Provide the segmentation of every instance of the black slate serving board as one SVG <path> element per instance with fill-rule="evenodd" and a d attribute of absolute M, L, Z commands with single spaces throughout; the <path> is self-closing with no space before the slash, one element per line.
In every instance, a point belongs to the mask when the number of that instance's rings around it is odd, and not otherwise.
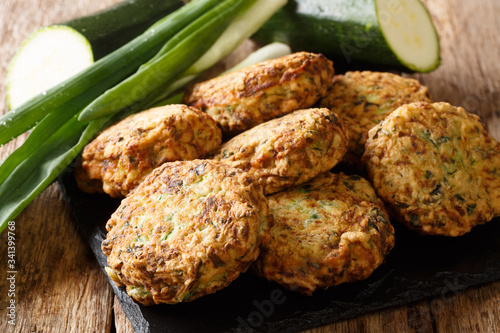
<path fill-rule="evenodd" d="M 420 236 L 396 225 L 396 245 L 384 264 L 376 270 L 372 276 L 365 281 L 333 287 L 325 291 L 317 291 L 311 298 L 288 291 L 276 284 L 261 280 L 248 272 L 242 275 L 228 287 L 216 293 L 186 304 L 153 306 L 147 307 L 136 304 L 128 296 L 123 288 L 119 288 L 110 280 L 114 291 L 136 332 L 275 332 L 294 332 L 388 307 L 404 304 L 434 296 L 445 302 L 462 290 L 475 285 L 500 280 L 500 217 L 485 225 L 477 227 L 469 234 L 456 238 Z M 106 257 L 101 250 L 101 243 L 105 236 L 105 224 L 120 202 L 105 195 L 83 193 L 78 189 L 72 173 L 68 171 L 59 178 L 59 184 L 74 213 L 74 218 L 80 230 L 86 238 L 101 268 L 106 267 Z"/>

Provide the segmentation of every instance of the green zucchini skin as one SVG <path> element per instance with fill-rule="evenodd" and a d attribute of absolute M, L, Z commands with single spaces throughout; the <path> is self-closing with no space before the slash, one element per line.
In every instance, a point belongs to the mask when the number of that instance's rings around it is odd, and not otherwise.
<path fill-rule="evenodd" d="M 139 35 L 161 18 L 181 7 L 185 3 L 180 0 L 126 0 L 117 4 L 102 11 L 59 24 L 60 25 L 68 26 L 76 30 L 86 37 L 91 44 L 95 61 L 117 49 Z"/>
<path fill-rule="evenodd" d="M 378 65 L 385 68 L 392 68 L 400 70 L 405 68 L 388 45 L 379 27 L 376 12 L 376 0 L 289 0 L 288 4 L 274 15 L 252 38 L 257 42 L 266 43 L 277 41 L 289 44 L 293 51 L 305 51 L 322 53 L 339 64 L 351 66 L 362 65 L 369 63 Z"/>

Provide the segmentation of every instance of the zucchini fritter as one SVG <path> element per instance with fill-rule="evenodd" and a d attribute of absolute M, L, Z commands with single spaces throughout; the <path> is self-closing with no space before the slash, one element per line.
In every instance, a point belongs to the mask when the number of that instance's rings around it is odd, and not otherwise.
<path fill-rule="evenodd" d="M 108 256 L 108 274 L 119 285 L 126 285 L 129 296 L 145 305 L 164 303 L 172 304 L 190 301 L 224 288 L 249 267 L 259 254 L 259 246 L 268 240 L 268 234 L 272 218 L 268 209 L 268 203 L 261 188 L 248 173 L 211 160 L 196 160 L 166 163 L 154 170 L 121 204 L 106 225 L 109 234 L 102 244 L 103 253 Z"/>
<path fill-rule="evenodd" d="M 82 164 L 75 172 L 79 187 L 86 192 L 104 192 L 113 197 L 125 196 L 131 191 L 156 167 L 166 162 L 181 160 L 190 160 L 200 158 L 218 146 L 222 140 L 222 134 L 215 121 L 204 113 L 194 108 L 183 105 L 169 105 L 152 109 L 130 116 L 104 131 L 95 139 L 84 148 L 82 155 Z"/>
<path fill-rule="evenodd" d="M 278 282 L 289 289 L 310 295 L 318 288 L 325 288 L 343 283 L 365 279 L 381 264 L 394 245 L 394 229 L 390 223 L 382 201 L 377 197 L 374 190 L 366 180 L 356 175 L 324 173 L 307 183 L 275 194 L 268 197 L 270 210 L 274 217 L 274 224 L 270 232 L 271 238 L 268 244 L 263 245 L 260 257 L 252 267 L 258 275 L 272 281 Z"/>
<path fill-rule="evenodd" d="M 462 107 L 455 107 L 447 103 L 413 103 L 401 107 L 392 113 L 382 122 L 370 131 L 363 160 L 367 165 L 368 174 L 379 196 L 388 204 L 388 208 L 399 220 L 410 228 L 422 234 L 457 236 L 467 233 L 475 226 L 490 221 L 494 216 L 500 214 L 500 203 L 498 199 L 500 180 L 500 144 L 493 139 L 481 122 L 478 116 L 467 113 Z"/>
<path fill-rule="evenodd" d="M 348 138 L 342 120 L 327 108 L 298 110 L 290 114 L 266 122 L 238 135 L 219 147 L 213 158 L 234 167 L 240 168 L 254 175 L 258 182 L 263 185 L 265 194 L 271 194 L 291 186 L 301 184 L 334 167 L 342 158 L 345 153 Z"/>
<path fill-rule="evenodd" d="M 311 106 L 324 96 L 331 82 L 334 71 L 332 62 L 320 54 L 300 52 L 272 60 L 262 62 L 222 76 L 197 84 L 185 94 L 184 103 L 198 108 L 208 114 L 219 123 L 224 134 L 232 136 L 273 118 L 284 115 L 298 109 L 307 108 Z"/>
<path fill-rule="evenodd" d="M 350 134 L 350 139 L 347 152 L 343 160 L 348 165 L 359 165 L 364 151 L 364 146 L 370 129 L 385 118 L 389 114 L 400 106 L 409 103 L 422 101 L 431 102 L 430 96 L 426 87 L 422 85 L 416 80 L 390 73 L 363 71 L 348 72 L 344 75 L 338 75 L 334 77 L 332 86 L 325 97 L 321 100 L 320 105 L 331 109 L 343 119 Z"/>

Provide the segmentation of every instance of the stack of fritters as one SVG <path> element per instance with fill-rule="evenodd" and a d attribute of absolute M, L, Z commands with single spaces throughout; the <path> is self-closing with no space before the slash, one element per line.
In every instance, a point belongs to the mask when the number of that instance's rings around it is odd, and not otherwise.
<path fill-rule="evenodd" d="M 142 180 L 155 168 L 166 162 L 182 160 L 190 160 L 202 157 L 220 145 L 222 139 L 221 132 L 214 120 L 204 113 L 194 108 L 183 105 L 169 105 L 148 110 L 128 117 L 117 124 L 105 130 L 95 139 L 84 148 L 82 155 L 82 165 L 76 169 L 79 187 L 86 192 L 104 192 L 113 197 L 123 197 L 139 185 Z"/>
<path fill-rule="evenodd" d="M 431 104 L 427 88 L 416 81 L 388 73 L 352 72 L 334 77 L 332 62 L 321 55 L 302 52 L 255 65 L 196 85 L 186 93 L 184 102 L 192 106 L 177 105 L 151 110 L 128 118 L 105 131 L 84 150 L 82 167 L 75 172 L 81 188 L 88 191 L 102 190 L 113 196 L 127 195 L 107 224 L 108 236 L 101 246 L 108 257 L 108 273 L 117 284 L 126 286 L 130 296 L 142 304 L 175 303 L 190 301 L 225 287 L 252 264 L 257 275 L 310 296 L 315 290 L 367 278 L 382 263 L 394 245 L 394 233 L 384 202 L 395 219 L 424 234 L 460 235 L 500 214 L 500 144 L 490 137 L 477 118 L 447 104 Z M 328 172 L 342 160 L 360 173 L 362 160 L 371 183 L 359 176 Z M 221 145 L 221 136 L 230 139 Z"/>

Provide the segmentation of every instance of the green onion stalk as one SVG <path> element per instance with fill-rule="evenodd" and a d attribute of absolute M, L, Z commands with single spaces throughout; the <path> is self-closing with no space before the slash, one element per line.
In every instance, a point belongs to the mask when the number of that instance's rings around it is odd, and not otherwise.
<path fill-rule="evenodd" d="M 28 130 L 33 129 L 26 141 L 0 164 L 0 232 L 39 194 L 57 178 L 81 152 L 87 143 L 91 141 L 102 129 L 132 113 L 147 109 L 173 92 L 172 85 L 177 89 L 189 82 L 185 77 L 195 77 L 227 55 L 261 26 L 273 13 L 286 4 L 286 0 L 197 0 L 191 2 L 159 21 L 141 35 L 71 78 L 35 97 L 0 118 L 0 146 Z M 243 19 L 247 27 L 241 30 L 236 23 Z"/>

